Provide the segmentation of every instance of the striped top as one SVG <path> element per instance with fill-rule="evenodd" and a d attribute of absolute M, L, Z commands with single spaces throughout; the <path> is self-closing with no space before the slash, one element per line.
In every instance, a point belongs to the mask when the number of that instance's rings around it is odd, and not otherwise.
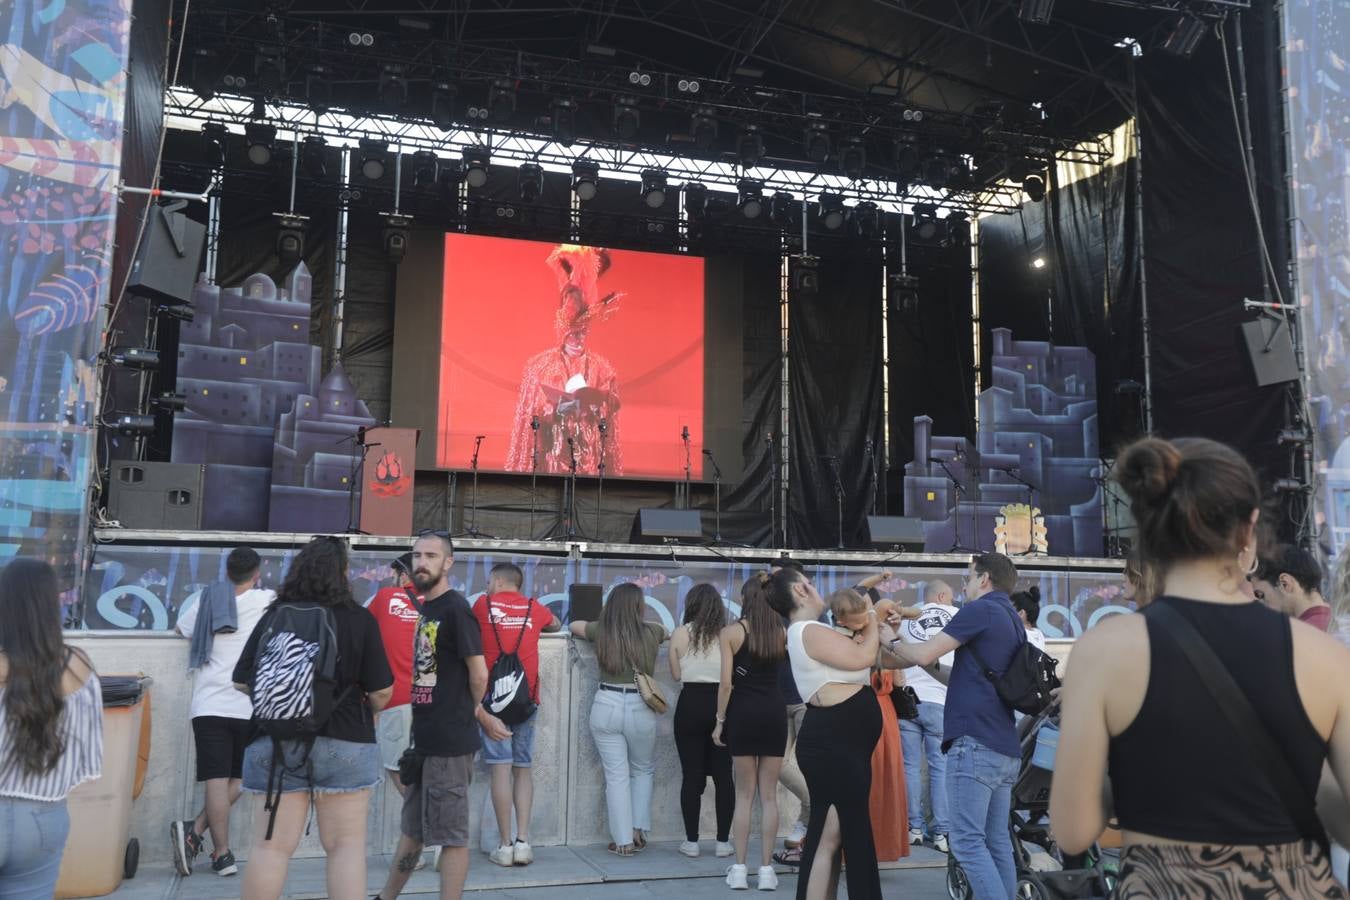
<path fill-rule="evenodd" d="M 78 784 L 99 778 L 102 770 L 103 746 L 102 700 L 101 683 L 96 673 L 91 672 L 85 683 L 73 693 L 66 696 L 59 728 L 66 748 L 53 770 L 41 775 L 27 774 L 13 755 L 13 736 L 10 732 L 4 710 L 4 691 L 0 688 L 0 797 L 49 802 L 62 801 Z"/>

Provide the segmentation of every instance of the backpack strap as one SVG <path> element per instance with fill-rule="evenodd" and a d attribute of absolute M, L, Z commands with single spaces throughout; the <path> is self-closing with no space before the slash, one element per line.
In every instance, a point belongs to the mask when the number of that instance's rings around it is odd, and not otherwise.
<path fill-rule="evenodd" d="M 972 639 L 969 643 L 963 646 L 971 652 L 984 675 L 992 683 L 996 683 L 1000 675 L 991 668 L 975 648 L 975 639 Z M 1019 647 L 1027 642 L 1026 629 L 1014 612 L 1012 618 L 1017 631 L 1020 636 Z M 1004 608 L 1004 612 L 1009 611 Z"/>
<path fill-rule="evenodd" d="M 405 586 L 404 589 L 406 595 L 420 615 L 425 615 L 423 603 L 419 600 L 414 591 L 410 588 Z"/>

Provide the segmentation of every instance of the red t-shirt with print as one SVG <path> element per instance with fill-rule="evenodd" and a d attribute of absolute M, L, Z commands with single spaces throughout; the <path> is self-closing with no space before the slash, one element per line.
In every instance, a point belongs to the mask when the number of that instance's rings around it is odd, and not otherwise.
<path fill-rule="evenodd" d="M 491 595 L 483 594 L 474 603 L 473 612 L 480 625 L 486 667 L 490 670 L 502 651 L 512 652 L 520 641 L 518 655 L 529 683 L 532 697 L 538 702 L 538 690 L 539 636 L 553 619 L 551 609 L 516 592 L 502 592 Z M 493 627 L 495 621 L 496 635 Z"/>
<path fill-rule="evenodd" d="M 390 668 L 394 676 L 393 694 L 386 708 L 392 708 L 410 703 L 411 684 L 416 632 L 419 615 L 417 609 L 409 598 L 410 587 L 400 586 L 381 588 L 367 606 L 377 621 Z M 425 599 L 418 595 L 418 603 Z"/>

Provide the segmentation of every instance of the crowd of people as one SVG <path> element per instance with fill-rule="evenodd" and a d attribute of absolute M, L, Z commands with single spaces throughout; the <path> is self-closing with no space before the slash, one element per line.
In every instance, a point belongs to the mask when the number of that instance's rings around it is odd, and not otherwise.
<path fill-rule="evenodd" d="M 649 845 L 659 723 L 667 702 L 652 678 L 663 646 L 679 693 L 672 713 L 686 857 L 702 855 L 701 796 L 713 783 L 713 855 L 726 859 L 729 889 L 777 889 L 781 864 L 797 868 L 796 895 L 803 900 L 835 898 L 842 879 L 852 900 L 881 897 L 879 861 L 898 859 L 920 844 L 953 855 L 974 900 L 1015 897 L 1018 873 L 1009 822 L 1023 755 L 1015 713 L 1000 681 L 1029 646 L 1044 648 L 1038 588 L 1021 589 L 1014 560 L 987 552 L 973 557 L 960 585 L 927 581 L 915 606 L 900 607 L 876 592 L 888 572 L 822 598 L 807 571 L 788 557 L 744 581 L 734 622 L 717 587 L 703 583 L 687 591 L 674 633 L 647 619 L 644 591 L 630 582 L 612 587 L 596 621 L 569 621 L 570 636 L 593 645 L 598 682 L 587 722 L 604 777 L 608 850 L 620 858 L 642 853 Z M 1139 614 L 1106 618 L 1078 638 L 1054 708 L 1060 727 L 1048 811 L 1055 845 L 1066 856 L 1087 853 L 1110 826 L 1124 842 L 1116 893 L 1122 897 L 1346 897 L 1329 850 L 1350 840 L 1350 650 L 1326 632 L 1336 623 L 1316 557 L 1267 536 L 1257 478 L 1236 451 L 1211 441 L 1144 439 L 1121 453 L 1115 475 L 1131 499 L 1139 537 L 1126 575 Z M 540 635 L 564 627 L 551 610 L 525 594 L 522 569 L 499 562 L 473 604 L 450 585 L 454 548 L 448 533 L 426 532 L 393 565 L 397 580 L 362 607 L 352 597 L 345 540 L 319 536 L 299 550 L 276 593 L 259 588 L 259 555 L 243 546 L 227 555 L 224 577 L 177 619 L 194 673 L 190 714 L 204 804 L 196 817 L 169 825 L 175 865 L 187 877 L 210 839 L 210 871 L 228 877 L 240 870 L 229 841 L 231 809 L 243 793 L 260 794 L 241 889 L 248 898 L 278 898 L 312 812 L 324 850 L 329 897 L 365 898 L 371 789 L 385 780 L 402 798 L 399 840 L 378 898 L 395 898 L 434 847 L 442 897 L 460 897 L 469 867 L 469 788 L 476 756 L 487 766 L 499 841 L 487 857 L 498 866 L 529 866 Z M 0 897 L 51 896 L 69 823 L 65 797 L 102 770 L 100 682 L 89 659 L 62 639 L 56 575 L 47 564 L 18 558 L 0 571 Z M 801 803 L 780 851 L 779 784 Z M 759 809 L 758 857 L 752 857 L 752 820 Z"/>

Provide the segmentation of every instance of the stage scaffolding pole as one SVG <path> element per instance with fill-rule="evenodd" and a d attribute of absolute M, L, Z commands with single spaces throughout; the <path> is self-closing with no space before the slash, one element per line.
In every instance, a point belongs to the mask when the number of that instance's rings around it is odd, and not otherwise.
<path fill-rule="evenodd" d="M 1147 289 L 1146 265 L 1143 176 L 1143 158 L 1137 72 L 1135 58 L 1132 52 L 1129 57 L 1131 90 L 1133 101 L 1133 148 L 1135 160 L 1136 245 L 1136 260 L 1138 271 L 1144 387 L 1143 392 L 1143 424 L 1145 433 L 1151 435 L 1154 431 L 1152 392 L 1151 327 Z"/>
<path fill-rule="evenodd" d="M 334 360 L 341 360 L 344 338 L 345 298 L 345 286 L 347 266 L 347 252 L 349 236 L 349 217 L 348 202 L 342 202 L 338 207 L 336 242 L 334 257 L 334 298 L 333 315 L 334 319 L 331 351 Z M 340 178 L 340 196 L 347 196 L 350 186 L 350 148 L 343 147 L 341 151 Z"/>
<path fill-rule="evenodd" d="M 873 493 L 869 507 L 873 514 L 887 515 L 886 503 L 891 457 L 889 367 L 889 280 L 888 257 L 884 252 L 880 269 L 881 287 L 880 293 L 881 301 L 880 306 L 882 355 L 881 382 L 883 406 L 883 420 L 882 451 L 883 469 L 881 473 L 876 472 L 874 453 L 869 461 L 874 476 Z M 886 246 L 885 219 L 882 216 L 882 247 Z M 880 483 L 881 506 L 878 510 L 877 482 Z"/>
<path fill-rule="evenodd" d="M 791 277 L 790 256 L 784 251 L 781 258 L 780 297 L 780 403 L 778 505 L 778 515 L 782 524 L 780 548 L 788 545 L 788 509 L 790 460 L 789 453 L 790 388 L 789 383 L 789 312 Z M 775 524 L 775 542 L 779 534 Z M 803 231 L 805 231 L 805 214 L 803 220 Z M 803 243 L 803 255 L 807 252 Z"/>
<path fill-rule="evenodd" d="M 977 440 L 980 416 L 980 397 L 982 390 L 981 359 L 981 328 L 982 310 L 980 272 L 980 232 L 979 219 L 974 217 L 971 221 L 971 254 L 970 261 L 971 283 L 972 345 L 973 397 L 973 417 Z"/>
<path fill-rule="evenodd" d="M 221 200 L 219 191 L 212 191 L 207 198 L 208 212 L 206 250 L 204 272 L 204 281 L 213 286 L 217 284 L 218 261 L 218 247 L 220 235 L 220 206 Z M 219 185 L 223 175 L 223 169 L 212 169 L 212 185 Z"/>

